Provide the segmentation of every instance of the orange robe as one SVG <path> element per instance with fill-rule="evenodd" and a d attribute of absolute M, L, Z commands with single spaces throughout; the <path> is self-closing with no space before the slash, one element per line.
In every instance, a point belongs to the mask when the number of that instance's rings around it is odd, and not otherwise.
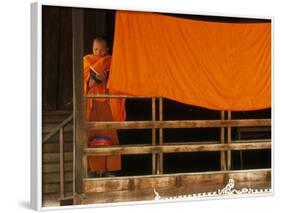
<path fill-rule="evenodd" d="M 103 98 L 93 99 L 89 98 L 87 102 L 86 113 L 86 120 L 91 121 L 120 121 L 125 120 L 125 100 L 121 99 L 107 99 Z M 105 94 L 110 93 L 106 87 L 106 82 L 99 84 L 97 84 L 90 88 L 88 84 L 90 79 L 90 68 L 92 68 L 98 72 L 109 72 L 111 60 L 111 56 L 109 55 L 102 57 L 91 55 L 86 55 L 83 59 L 84 70 L 83 73 L 83 91 L 84 95 L 89 94 Z M 116 171 L 121 170 L 121 159 L 120 155 L 116 155 L 112 156 L 88 156 L 88 172 L 97 172 L 101 174 L 107 171 Z M 116 130 L 111 129 L 109 130 L 91 130 L 87 132 L 87 137 L 89 141 L 95 137 L 110 137 L 114 144 L 119 144 L 118 136 Z"/>

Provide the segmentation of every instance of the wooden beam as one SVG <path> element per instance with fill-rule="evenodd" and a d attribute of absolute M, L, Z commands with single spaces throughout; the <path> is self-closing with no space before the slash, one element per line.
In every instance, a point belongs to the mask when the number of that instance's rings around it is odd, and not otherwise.
<path fill-rule="evenodd" d="M 128 177 L 101 178 L 84 178 L 84 189 L 85 193 L 98 192 L 111 192 L 116 191 L 120 192 L 122 191 L 129 190 L 130 186 L 129 185 L 133 185 L 133 191 L 139 191 L 149 189 L 153 192 L 153 188 L 158 189 L 168 189 L 173 190 L 180 187 L 184 186 L 191 187 L 197 184 L 201 185 L 212 184 L 218 184 L 224 187 L 228 178 L 232 178 L 238 183 L 242 182 L 259 181 L 270 181 L 271 173 L 271 169 L 257 169 L 255 170 L 217 171 L 208 172 L 186 173 L 169 174 L 161 175 L 132 176 Z M 181 184 L 176 183 L 180 182 Z"/>
<path fill-rule="evenodd" d="M 157 157 L 155 153 L 153 153 L 152 156 L 152 174 L 156 174 L 157 170 L 157 161 L 156 157 Z M 154 98 L 152 98 L 152 121 L 155 121 L 156 119 L 156 99 Z M 156 130 L 154 127 L 152 130 L 152 144 L 153 146 L 156 145 Z"/>
<path fill-rule="evenodd" d="M 271 172 L 268 172 L 265 170 L 262 172 L 258 170 L 255 170 L 250 173 L 248 173 L 250 177 L 241 172 L 242 173 L 231 173 L 231 171 L 228 175 L 227 173 L 228 179 L 233 179 L 237 182 L 249 182 L 249 181 L 253 182 L 266 181 L 270 181 L 271 179 Z M 242 169 L 241 171 L 243 171 Z"/>
<path fill-rule="evenodd" d="M 60 178 L 60 174 L 58 173 L 47 173 L 42 176 L 42 180 L 43 184 L 52 183 L 59 183 Z M 69 172 L 64 172 L 64 182 L 72 182 L 73 180 L 73 178 L 72 171 L 67 171 Z"/>
<path fill-rule="evenodd" d="M 124 155 L 137 154 L 164 153 L 171 153 L 194 152 L 209 152 L 218 151 L 237 150 L 244 150 L 267 149 L 271 149 L 271 143 L 269 139 L 268 141 L 264 142 L 253 143 L 221 144 L 217 143 L 217 144 L 174 144 L 155 145 L 147 145 L 143 144 L 135 145 L 114 145 L 110 147 L 85 148 L 84 153 L 87 155 L 103 156 L 108 155 L 115 155 L 120 154 Z"/>
<path fill-rule="evenodd" d="M 149 99 L 154 98 L 156 97 L 150 96 L 135 96 L 131 95 L 117 94 L 88 94 L 83 97 L 85 98 L 125 98 L 140 99 Z"/>
<path fill-rule="evenodd" d="M 86 128 L 89 129 L 140 129 L 163 128 L 215 128 L 226 127 L 253 126 L 267 126 L 271 125 L 271 119 L 249 119 L 245 120 L 186 120 L 164 121 L 125 121 L 119 122 L 115 121 L 97 122 L 86 122 Z"/>
<path fill-rule="evenodd" d="M 231 170 L 231 149 L 228 149 L 227 152 L 227 169 L 230 170 Z M 231 126 L 228 126 L 227 129 L 227 144 L 230 145 L 231 145 Z M 231 120 L 231 111 L 227 111 L 227 119 L 230 120 Z"/>
<path fill-rule="evenodd" d="M 151 201 L 153 202 L 156 196 L 153 190 L 151 189 L 133 190 L 116 191 L 104 192 L 96 192 L 86 193 L 86 197 L 82 200 L 82 204 L 90 204 L 109 203 L 122 202 Z M 203 183 L 197 182 L 184 186 L 179 187 L 167 188 L 156 188 L 157 192 L 160 194 L 162 199 L 169 197 L 181 196 L 189 194 L 195 194 L 207 192 L 212 192 L 216 191 L 225 187 L 225 184 L 220 182 L 212 184 L 212 180 Z M 235 185 L 235 189 L 240 189 L 250 187 L 254 189 L 260 189 L 271 188 L 271 181 L 259 181 L 255 182 L 249 181 L 247 182 L 237 182 Z"/>
<path fill-rule="evenodd" d="M 226 170 L 225 154 L 225 151 L 221 151 L 221 157 L 220 162 L 221 170 Z M 221 133 L 220 136 L 220 140 L 221 144 L 224 144 L 225 142 L 225 128 L 223 127 L 221 127 L 220 132 Z M 225 112 L 223 111 L 221 111 L 221 120 L 224 120 L 225 118 Z"/>
<path fill-rule="evenodd" d="M 58 173 L 60 172 L 60 168 L 59 163 L 49 163 L 51 164 L 47 163 L 49 164 L 43 164 L 42 167 L 42 171 L 43 175 L 49 173 Z M 64 171 L 66 172 L 73 171 L 73 163 L 71 162 L 67 162 L 65 163 L 64 164 Z"/>
<path fill-rule="evenodd" d="M 59 183 L 51 183 L 49 184 L 44 184 L 42 187 L 42 194 L 44 195 L 52 193 L 58 193 L 59 189 Z M 72 192 L 72 184 L 74 184 L 70 182 L 66 182 L 65 185 L 65 194 L 69 194 L 69 192 Z"/>
<path fill-rule="evenodd" d="M 163 174 L 163 154 L 160 150 L 160 153 L 157 155 L 159 156 L 158 159 L 159 164 L 158 167 L 158 174 Z M 163 99 L 161 96 L 159 99 L 159 121 L 162 121 L 163 119 Z M 163 128 L 159 128 L 159 144 L 160 146 L 163 145 Z"/>
<path fill-rule="evenodd" d="M 91 179 L 85 178 L 83 182 L 83 190 L 85 193 L 88 192 L 96 192 L 115 191 L 120 191 L 129 190 L 129 179 L 120 179 L 108 181 L 106 179 L 96 178 L 97 179 L 89 178 Z"/>
<path fill-rule="evenodd" d="M 70 115 L 62 122 L 58 125 L 49 133 L 44 137 L 43 142 L 44 143 L 48 141 L 48 139 L 49 139 L 53 136 L 58 132 L 59 132 L 59 130 L 73 120 L 73 114 Z"/>
<path fill-rule="evenodd" d="M 84 175 L 82 160 L 83 154 L 83 150 L 85 147 L 85 143 L 87 140 L 84 127 L 84 106 L 83 102 L 84 100 L 82 92 L 83 90 L 83 81 L 82 77 L 83 67 L 82 60 L 83 62 L 83 39 L 84 35 L 83 20 L 83 9 L 77 8 L 72 8 L 72 32 L 73 68 L 73 102 L 74 124 L 73 138 L 74 144 L 73 155 L 74 163 L 73 168 L 74 172 L 73 177 L 73 187 L 74 195 L 81 194 L 83 191 L 83 173 Z"/>
<path fill-rule="evenodd" d="M 43 164 L 50 163 L 58 163 L 59 161 L 59 153 L 44 153 L 43 152 L 42 157 Z M 67 152 L 64 154 L 64 158 L 65 162 L 72 162 L 73 160 L 73 156 L 72 152 Z"/>

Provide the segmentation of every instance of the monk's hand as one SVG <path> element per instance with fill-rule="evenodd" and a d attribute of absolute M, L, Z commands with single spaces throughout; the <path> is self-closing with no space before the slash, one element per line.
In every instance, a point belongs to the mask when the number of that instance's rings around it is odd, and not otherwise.
<path fill-rule="evenodd" d="M 101 73 L 97 73 L 96 78 L 103 82 L 106 80 L 107 76 L 106 77 L 106 72 L 99 72 Z"/>
<path fill-rule="evenodd" d="M 95 85 L 95 80 L 91 78 L 90 77 L 88 85 L 90 89 L 91 88 Z"/>

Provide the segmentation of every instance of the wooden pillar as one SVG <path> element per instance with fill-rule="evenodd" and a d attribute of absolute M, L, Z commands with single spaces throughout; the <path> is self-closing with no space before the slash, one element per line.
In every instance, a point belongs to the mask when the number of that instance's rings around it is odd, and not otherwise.
<path fill-rule="evenodd" d="M 239 152 L 240 158 L 240 167 L 242 171 L 243 168 L 243 156 L 242 151 L 244 150 L 240 150 Z M 242 131 L 238 130 L 238 137 L 239 143 L 242 138 L 241 137 L 241 132 Z"/>
<path fill-rule="evenodd" d="M 83 93 L 83 81 L 82 77 L 83 65 L 83 19 L 83 9 L 73 8 L 72 11 L 72 46 L 73 52 L 72 56 L 73 60 L 73 127 L 74 129 L 73 133 L 74 149 L 73 153 L 74 157 L 73 168 L 73 187 L 75 203 L 79 204 L 79 194 L 83 193 L 82 188 L 83 174 L 84 174 L 82 161 L 83 157 L 83 149 L 85 148 L 87 139 L 86 135 L 84 119 L 84 111 L 85 107 Z"/>
<path fill-rule="evenodd" d="M 158 169 L 157 173 L 159 174 L 163 174 L 163 154 L 162 152 L 158 154 Z M 162 121 L 163 119 L 163 100 L 161 96 L 159 99 L 159 121 Z M 160 146 L 163 145 L 163 129 L 161 128 L 159 128 L 159 144 Z"/>
<path fill-rule="evenodd" d="M 221 151 L 221 158 L 220 162 L 221 166 L 221 170 L 226 170 L 226 162 L 225 155 L 225 151 Z M 223 127 L 219 128 L 221 129 L 220 141 L 222 145 L 223 144 L 225 143 L 225 128 Z M 221 111 L 221 120 L 224 120 L 225 118 L 225 111 Z"/>
<path fill-rule="evenodd" d="M 154 98 L 156 97 L 152 98 L 152 121 L 155 121 L 156 119 L 156 98 Z M 152 174 L 156 174 L 157 170 L 156 172 L 156 155 L 154 152 L 152 155 Z M 156 128 L 152 128 L 152 144 L 153 146 L 156 145 Z"/>
<path fill-rule="evenodd" d="M 230 147 L 227 151 L 227 170 L 231 170 L 231 150 Z M 231 126 L 228 126 L 227 129 L 227 141 L 228 145 L 231 145 Z M 227 119 L 230 120 L 231 120 L 231 111 L 227 111 Z"/>

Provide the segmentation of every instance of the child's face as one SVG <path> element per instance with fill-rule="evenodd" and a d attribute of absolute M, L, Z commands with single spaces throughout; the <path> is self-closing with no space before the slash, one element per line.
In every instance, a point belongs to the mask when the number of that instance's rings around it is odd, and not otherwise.
<path fill-rule="evenodd" d="M 107 44 L 104 42 L 102 42 L 94 41 L 93 48 L 93 54 L 96 56 L 105 56 L 107 54 L 108 50 Z"/>

